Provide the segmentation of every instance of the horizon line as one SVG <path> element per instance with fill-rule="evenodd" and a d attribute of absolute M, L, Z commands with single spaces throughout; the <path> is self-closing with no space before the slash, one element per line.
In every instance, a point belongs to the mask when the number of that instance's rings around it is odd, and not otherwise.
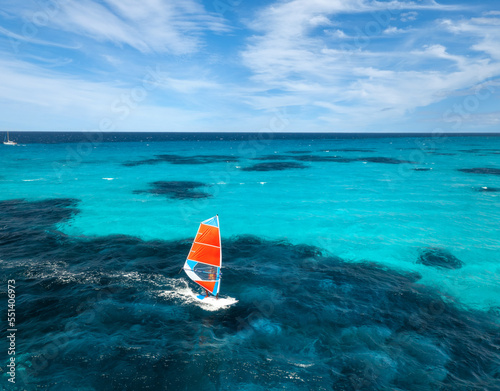
<path fill-rule="evenodd" d="M 131 133 L 135 134 L 148 133 L 166 134 L 170 133 L 175 134 L 262 134 L 341 134 L 413 134 L 417 135 L 421 134 L 434 135 L 438 136 L 443 134 L 450 135 L 454 134 L 461 135 L 468 134 L 477 135 L 481 134 L 486 135 L 500 135 L 500 131 L 496 132 L 445 132 L 431 132 L 427 131 L 417 132 L 368 132 L 364 131 L 358 132 L 331 132 L 327 131 L 321 132 L 314 131 L 308 132 L 284 132 L 262 131 L 152 131 L 148 130 L 142 131 L 120 130 L 107 131 L 93 130 L 7 130 L 0 131 L 0 133 L 80 133 L 101 133 L 105 134 L 124 133 Z"/>

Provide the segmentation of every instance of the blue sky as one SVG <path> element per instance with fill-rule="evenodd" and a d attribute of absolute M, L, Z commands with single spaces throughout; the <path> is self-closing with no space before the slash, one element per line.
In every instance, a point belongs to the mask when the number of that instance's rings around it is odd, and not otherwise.
<path fill-rule="evenodd" d="M 500 3 L 496 1 L 422 0 L 283 0 L 277 1 L 251 0 L 145 0 L 141 1 L 125 0 L 3 0 L 0 12 L 0 130 L 232 131 L 341 132 L 500 132 Z"/>

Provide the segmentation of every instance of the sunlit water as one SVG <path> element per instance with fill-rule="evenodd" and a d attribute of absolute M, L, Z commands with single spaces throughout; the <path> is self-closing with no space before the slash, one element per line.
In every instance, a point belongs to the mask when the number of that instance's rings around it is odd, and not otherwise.
<path fill-rule="evenodd" d="M 183 390 L 332 390 L 437 390 L 500 389 L 500 343 L 498 321 L 500 306 L 500 137 L 430 137 L 326 138 L 308 136 L 290 138 L 262 135 L 173 138 L 169 141 L 121 142 L 127 136 L 119 134 L 112 143 L 95 139 L 70 143 L 0 146 L 0 220 L 0 254 L 3 286 L 8 278 L 17 280 L 18 346 L 17 389 L 84 390 L 134 389 Z M 178 274 L 200 221 L 220 214 L 224 269 L 220 301 L 197 301 L 198 289 L 182 274 Z M 56 136 L 47 135 L 46 143 Z"/>

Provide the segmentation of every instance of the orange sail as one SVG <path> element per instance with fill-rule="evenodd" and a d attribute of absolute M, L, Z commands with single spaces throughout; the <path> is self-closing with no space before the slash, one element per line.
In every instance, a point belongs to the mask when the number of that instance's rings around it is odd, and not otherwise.
<path fill-rule="evenodd" d="M 220 287 L 221 267 L 221 245 L 218 215 L 201 223 L 183 268 L 189 278 L 207 290 L 213 295 L 217 295 Z"/>

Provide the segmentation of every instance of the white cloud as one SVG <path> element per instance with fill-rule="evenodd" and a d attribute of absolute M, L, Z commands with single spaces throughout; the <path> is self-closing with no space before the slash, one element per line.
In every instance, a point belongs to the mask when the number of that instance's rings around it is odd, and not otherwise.
<path fill-rule="evenodd" d="M 24 62 L 16 60 L 0 60 L 0 82 L 2 86 L 0 90 L 0 99 L 13 102 L 44 107 L 50 111 L 55 110 L 63 111 L 71 108 L 86 113 L 98 111 L 109 102 L 112 97 L 120 96 L 122 90 L 108 83 L 89 82 L 81 78 L 71 77 Z"/>
<path fill-rule="evenodd" d="M 235 111 L 224 108 L 224 99 L 232 102 L 242 100 L 234 90 L 227 90 L 217 83 L 201 77 L 189 79 L 171 76 L 166 66 L 151 67 L 132 81 L 124 82 L 118 81 L 100 82 L 90 81 L 82 77 L 71 76 L 59 71 L 17 60 L 6 60 L 4 54 L 0 52 L 0 99 L 3 109 L 3 121 L 7 124 L 23 123 L 22 130 L 98 130 L 101 121 L 105 118 L 113 124 L 115 130 L 202 131 L 207 129 L 207 125 L 215 121 L 223 122 L 235 116 Z M 255 122 L 249 121 L 244 127 L 248 125 Z M 112 56 L 108 61 L 115 61 Z M 185 73 L 193 73 L 186 69 Z"/>
<path fill-rule="evenodd" d="M 417 19 L 418 13 L 414 11 L 409 11 L 411 12 L 405 12 L 401 13 L 400 20 L 404 22 L 410 21 L 414 21 Z"/>
<path fill-rule="evenodd" d="M 448 60 L 452 62 L 457 64 L 458 67 L 465 71 L 471 65 L 469 60 L 465 56 L 453 55 L 449 54 L 444 46 L 439 44 L 433 45 L 425 45 L 423 50 L 414 50 L 410 53 L 415 56 L 425 57 Z"/>
<path fill-rule="evenodd" d="M 441 5 L 432 0 L 416 1 L 336 0 L 280 0 L 260 10 L 248 23 L 251 30 L 231 31 L 236 39 L 221 51 L 213 35 L 230 31 L 227 21 L 203 8 L 201 1 L 131 0 L 66 0 L 60 3 L 56 14 L 34 37 L 0 27 L 0 34 L 28 44 L 20 57 L 35 64 L 12 59 L 12 54 L 0 53 L 0 98 L 10 123 L 29 111 L 31 124 L 57 123 L 61 130 L 71 122 L 75 130 L 96 126 L 103 116 L 116 116 L 110 105 L 141 83 L 142 70 L 153 58 L 165 71 L 161 85 L 123 121 L 117 123 L 117 130 L 154 130 L 237 130 L 257 130 L 267 114 L 278 108 L 291 107 L 290 130 L 366 130 L 373 123 L 384 124 L 404 118 L 416 109 L 464 94 L 489 79 L 500 76 L 500 25 L 498 15 L 494 11 L 467 18 L 450 12 L 449 19 L 434 21 L 427 18 L 459 7 Z M 29 21 L 35 11 L 24 4 L 7 0 L 9 18 L 14 10 Z M 66 38 L 80 40 L 83 46 L 76 61 L 69 63 L 74 47 L 59 44 Z M 241 34 L 248 36 L 238 58 L 249 73 L 242 72 L 232 55 Z M 496 113 L 476 117 L 487 124 L 496 124 Z M 54 34 L 58 33 L 57 42 L 48 41 Z M 165 128 L 165 117 L 172 126 Z M 69 73 L 57 72 L 57 66 Z M 110 64 L 116 69 L 109 74 Z M 87 62 L 82 58 L 91 55 Z"/>
<path fill-rule="evenodd" d="M 212 81 L 200 79 L 183 79 L 171 78 L 169 77 L 165 79 L 165 87 L 185 94 L 190 94 L 196 92 L 200 90 L 208 89 L 213 90 L 217 89 L 221 89 L 222 87 L 216 83 Z"/>
<path fill-rule="evenodd" d="M 500 111 L 495 112 L 472 114 L 467 118 L 465 118 L 465 122 L 467 122 L 473 125 L 476 124 L 480 123 L 485 125 L 486 126 L 496 126 L 500 125 Z"/>
<path fill-rule="evenodd" d="M 486 17 L 482 17 L 478 18 L 473 18 L 469 21 L 477 25 L 485 25 L 496 26 L 500 26 L 500 18 Z"/>
<path fill-rule="evenodd" d="M 18 47 L 22 42 L 26 42 L 38 45 L 50 46 L 62 48 L 67 49 L 79 49 L 81 45 L 75 46 L 65 45 L 60 43 L 38 39 L 36 37 L 26 34 L 18 34 L 14 32 L 0 26 L 0 34 L 4 35 L 8 37 L 11 45 L 11 49 L 13 49 L 15 53 L 18 51 Z"/>
<path fill-rule="evenodd" d="M 315 15 L 309 20 L 309 24 L 314 27 L 321 26 L 328 26 L 332 24 L 330 20 L 326 17 L 323 15 Z"/>
<path fill-rule="evenodd" d="M 343 38 L 348 38 L 348 37 L 343 30 L 338 29 L 334 31 L 330 30 L 325 30 L 325 33 L 332 36 L 336 38 L 345 39 Z"/>
<path fill-rule="evenodd" d="M 405 32 L 405 30 L 400 29 L 396 27 L 392 26 L 393 27 L 389 27 L 383 31 L 383 34 L 389 35 L 393 35 L 398 34 Z"/>
<path fill-rule="evenodd" d="M 156 52 L 161 53 L 183 54 L 192 53 L 198 50 L 202 44 L 202 36 L 204 32 L 209 31 L 219 33 L 229 31 L 229 27 L 221 17 L 209 13 L 197 2 L 193 0 L 185 0 L 177 2 L 162 0 L 145 0 L 140 2 L 129 0 L 105 0 L 101 2 L 96 0 L 66 0 L 57 4 L 56 9 L 47 24 L 48 27 L 53 27 L 88 37 L 103 42 L 111 42 L 117 45 L 128 45 L 141 52 L 146 53 Z M 34 14 L 33 10 L 20 8 L 14 10 L 21 13 L 26 20 L 32 20 Z"/>
<path fill-rule="evenodd" d="M 123 63 L 123 61 L 119 58 L 118 57 L 107 54 L 103 54 L 102 57 L 110 64 L 116 67 L 121 66 Z"/>
<path fill-rule="evenodd" d="M 404 17 L 408 20 L 416 18 L 416 10 L 431 9 L 444 11 L 452 8 L 442 6 L 434 2 L 380 2 L 364 0 L 325 1 L 319 0 L 294 0 L 275 4 L 263 10 L 250 25 L 258 34 L 249 39 L 247 47 L 242 53 L 243 62 L 253 73 L 253 80 L 261 86 L 262 91 L 272 88 L 282 90 L 287 97 L 279 96 L 264 98 L 259 96 L 246 99 L 257 108 L 292 105 L 314 106 L 323 108 L 325 112 L 321 117 L 327 122 L 337 123 L 340 117 L 346 125 L 356 123 L 365 125 L 377 121 L 403 116 L 419 107 L 424 107 L 440 101 L 446 97 L 446 93 L 466 88 L 481 82 L 486 78 L 500 75 L 500 64 L 496 61 L 500 48 L 491 37 L 492 23 L 483 23 L 483 28 L 478 28 L 480 22 L 472 20 L 457 26 L 453 21 L 446 28 L 458 31 L 475 26 L 477 43 L 473 48 L 488 53 L 492 58 L 468 56 L 466 47 L 460 48 L 457 53 L 438 42 L 444 26 L 436 27 L 434 43 L 425 46 L 415 45 L 414 35 L 420 34 L 416 27 L 411 28 L 414 33 L 392 51 L 382 52 L 376 42 L 385 35 L 403 32 L 396 28 L 384 27 L 382 22 L 378 20 L 380 33 L 358 37 L 348 37 L 340 28 L 335 32 L 329 31 L 323 36 L 311 28 L 310 19 L 323 17 L 342 28 L 340 15 L 363 12 L 373 15 L 377 10 L 390 15 L 403 9 L 410 10 Z M 383 20 L 388 24 L 392 19 L 386 16 Z M 374 15 L 372 23 L 378 23 Z M 421 28 L 430 29 L 427 25 Z"/>
<path fill-rule="evenodd" d="M 443 21 L 442 24 L 450 31 L 456 34 L 464 35 L 469 37 L 471 36 L 477 39 L 478 43 L 474 44 L 471 48 L 477 51 L 483 52 L 489 55 L 493 59 L 500 61 L 500 45 L 497 43 L 500 42 L 500 19 L 495 17 L 487 18 L 474 18 L 457 22 L 454 22 L 448 19 Z"/>

